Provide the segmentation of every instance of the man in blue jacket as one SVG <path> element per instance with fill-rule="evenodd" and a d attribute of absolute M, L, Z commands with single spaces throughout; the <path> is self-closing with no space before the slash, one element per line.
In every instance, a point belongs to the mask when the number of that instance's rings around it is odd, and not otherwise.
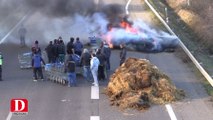
<path fill-rule="evenodd" d="M 33 80 L 36 81 L 38 80 L 38 76 L 42 79 L 40 80 L 43 80 L 44 79 L 42 71 L 42 67 L 41 63 L 42 61 L 45 66 L 45 63 L 40 54 L 38 53 L 40 52 L 35 52 L 33 55 L 32 60 L 32 64 L 34 76 L 35 79 Z M 37 73 L 38 75 L 37 77 Z"/>

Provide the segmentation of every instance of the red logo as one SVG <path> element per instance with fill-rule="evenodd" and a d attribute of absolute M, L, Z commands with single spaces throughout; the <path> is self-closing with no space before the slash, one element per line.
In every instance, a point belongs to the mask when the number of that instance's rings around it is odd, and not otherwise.
<path fill-rule="evenodd" d="M 12 99 L 11 102 L 11 112 L 21 113 L 19 112 L 24 113 L 28 112 L 28 100 L 26 99 Z"/>

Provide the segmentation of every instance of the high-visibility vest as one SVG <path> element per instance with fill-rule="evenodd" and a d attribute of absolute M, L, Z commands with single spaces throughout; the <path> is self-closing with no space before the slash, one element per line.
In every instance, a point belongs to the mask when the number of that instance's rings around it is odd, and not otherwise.
<path fill-rule="evenodd" d="M 2 65 L 3 61 L 1 53 L 0 56 L 0 65 Z"/>

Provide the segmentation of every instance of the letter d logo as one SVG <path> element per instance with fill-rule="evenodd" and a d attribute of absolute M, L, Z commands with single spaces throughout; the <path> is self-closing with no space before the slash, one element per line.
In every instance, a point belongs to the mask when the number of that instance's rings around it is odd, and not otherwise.
<path fill-rule="evenodd" d="M 26 99 L 12 99 L 11 102 L 11 112 L 28 112 L 28 100 Z"/>

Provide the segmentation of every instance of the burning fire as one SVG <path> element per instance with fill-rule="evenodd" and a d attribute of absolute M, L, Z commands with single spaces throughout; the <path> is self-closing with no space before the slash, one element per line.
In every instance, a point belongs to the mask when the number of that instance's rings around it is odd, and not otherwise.
<path fill-rule="evenodd" d="M 131 23 L 126 20 L 122 20 L 119 24 L 119 27 L 117 28 L 122 29 L 126 31 L 126 33 L 137 34 L 138 34 L 138 30 L 132 27 Z M 111 34 L 108 34 L 104 35 L 104 37 L 110 48 L 113 48 L 114 46 L 112 41 L 112 37 L 113 38 Z M 116 29 L 113 29 L 117 27 L 113 27 L 112 24 L 110 24 L 107 26 L 108 32 L 109 33 L 117 32 L 116 31 Z"/>
<path fill-rule="evenodd" d="M 132 27 L 132 25 L 128 22 L 123 20 L 122 22 L 121 20 L 120 27 L 124 29 L 128 32 L 132 33 L 137 34 L 138 30 Z"/>
<path fill-rule="evenodd" d="M 161 31 L 160 32 L 155 30 L 151 28 L 147 25 L 140 21 L 135 23 L 134 26 L 132 23 L 125 19 L 123 19 L 118 23 L 116 24 L 112 23 L 108 24 L 107 29 L 108 30 L 102 37 L 108 44 L 110 48 L 113 48 L 118 47 L 123 43 L 127 44 L 127 45 L 130 49 L 134 49 L 139 51 L 152 52 L 159 52 L 163 51 L 167 49 L 175 48 L 178 44 L 178 41 L 176 37 L 171 35 L 168 33 Z"/>

